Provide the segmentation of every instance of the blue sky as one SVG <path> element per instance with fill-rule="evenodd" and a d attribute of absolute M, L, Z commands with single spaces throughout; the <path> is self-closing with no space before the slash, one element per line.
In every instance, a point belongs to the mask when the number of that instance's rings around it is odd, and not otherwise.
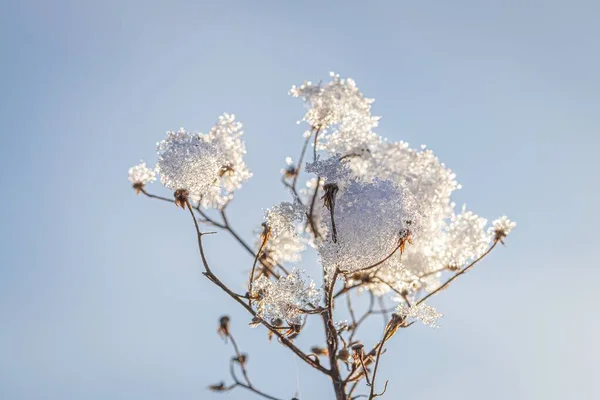
<path fill-rule="evenodd" d="M 134 195 L 127 181 L 127 168 L 142 158 L 154 163 L 154 144 L 170 129 L 208 130 L 222 112 L 234 112 L 245 126 L 249 165 L 255 175 L 231 206 L 231 218 L 248 241 L 261 221 L 263 209 L 288 198 L 278 179 L 285 156 L 297 154 L 302 142 L 301 103 L 285 95 L 291 84 L 326 79 L 330 70 L 354 78 L 366 96 L 375 97 L 374 114 L 383 116 L 378 132 L 391 139 L 429 145 L 455 173 L 463 187 L 454 200 L 491 219 L 506 213 L 519 224 L 507 244 L 432 303 L 445 315 L 438 330 L 417 326 L 394 338 L 381 367 L 382 378 L 392 378 L 388 398 L 422 399 L 592 399 L 600 397 L 595 375 L 600 358 L 598 313 L 597 208 L 600 199 L 597 151 L 600 140 L 600 66 L 598 4 L 592 1 L 373 1 L 369 2 L 195 1 L 0 1 L 0 120 L 3 126 L 0 158 L 3 174 L 0 240 L 3 258 L 0 267 L 0 399 L 246 399 L 252 396 L 237 390 L 225 396 L 206 392 L 206 385 L 228 378 L 227 363 L 232 351 L 215 335 L 218 316 L 230 313 L 241 347 L 249 353 L 251 374 L 259 387 L 281 398 L 322 399 L 332 396 L 328 382 L 275 343 L 267 343 L 263 331 L 247 329 L 247 316 L 201 276 L 195 240 L 188 216 L 173 208 Z M 231 285 L 241 285 L 251 261 L 224 233 L 211 238 L 206 248 L 215 270 Z M 321 337 L 316 326 L 298 341 L 308 347 Z M 314 256 L 300 266 L 314 271 Z M 378 320 L 373 324 L 373 341 L 381 328 Z M 168 194 L 156 184 L 153 191 Z"/>

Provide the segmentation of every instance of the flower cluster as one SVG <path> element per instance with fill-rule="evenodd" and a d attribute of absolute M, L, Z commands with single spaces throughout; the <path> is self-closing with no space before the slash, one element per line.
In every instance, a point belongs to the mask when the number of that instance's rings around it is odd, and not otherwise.
<path fill-rule="evenodd" d="M 239 187 L 253 175 L 248 169 L 243 158 L 246 152 L 245 145 L 241 138 L 242 134 L 242 125 L 236 121 L 234 115 L 224 114 L 218 118 L 217 124 L 206 134 L 196 134 L 185 131 L 182 127 L 179 131 L 167 131 L 167 138 L 157 144 L 158 161 L 155 169 L 160 175 L 160 180 L 167 188 L 179 193 L 184 193 L 183 197 L 200 204 L 203 208 L 222 208 L 233 198 L 233 194 Z M 141 187 L 145 184 L 155 180 L 155 172 L 149 169 L 143 163 L 133 167 L 129 171 L 129 180 L 136 185 Z"/>
<path fill-rule="evenodd" d="M 215 181 L 224 162 L 224 158 L 217 146 L 207 141 L 200 135 L 187 132 L 182 128 L 178 132 L 167 132 L 167 138 L 157 144 L 158 155 L 157 170 L 161 176 L 161 182 L 168 188 L 174 191 L 183 190 L 187 191 L 191 200 L 197 203 Z"/>
<path fill-rule="evenodd" d="M 302 310 L 310 309 L 318 306 L 321 299 L 321 293 L 316 287 L 315 283 L 304 279 L 300 270 L 294 269 L 288 276 L 282 277 L 277 280 L 270 280 L 263 275 L 255 281 L 253 286 L 252 297 L 256 299 L 257 307 L 257 315 L 262 318 L 273 320 L 279 319 L 287 322 L 291 325 L 297 325 L 301 323 L 302 317 Z"/>

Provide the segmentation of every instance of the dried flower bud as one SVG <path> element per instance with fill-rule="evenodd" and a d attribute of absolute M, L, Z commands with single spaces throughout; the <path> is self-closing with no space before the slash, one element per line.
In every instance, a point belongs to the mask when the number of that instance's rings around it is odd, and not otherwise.
<path fill-rule="evenodd" d="M 232 358 L 232 361 L 236 362 L 243 366 L 247 363 L 248 357 L 248 355 L 244 353 L 243 353 L 238 356 Z"/>
<path fill-rule="evenodd" d="M 230 336 L 229 326 L 230 318 L 227 316 L 222 316 L 219 321 L 219 327 L 217 331 L 219 335 L 220 336 L 226 340 L 226 338 Z"/>
<path fill-rule="evenodd" d="M 230 389 L 226 387 L 224 382 L 219 382 L 221 383 L 211 385 L 207 388 L 209 388 L 209 390 L 217 392 L 223 392 L 228 390 Z"/>
<path fill-rule="evenodd" d="M 140 194 L 144 188 L 145 185 L 144 184 L 140 182 L 137 182 L 132 185 L 134 190 L 135 190 L 136 194 Z"/>
<path fill-rule="evenodd" d="M 350 359 L 350 354 L 346 348 L 344 348 L 340 350 L 337 355 L 338 360 L 345 362 L 348 362 L 349 357 Z"/>
<path fill-rule="evenodd" d="M 249 325 L 252 328 L 254 328 L 260 325 L 261 323 L 261 319 L 257 317 L 253 317 Z"/>
<path fill-rule="evenodd" d="M 189 195 L 189 191 L 185 189 L 179 189 L 174 192 L 175 204 L 176 206 L 185 209 L 188 201 Z"/>

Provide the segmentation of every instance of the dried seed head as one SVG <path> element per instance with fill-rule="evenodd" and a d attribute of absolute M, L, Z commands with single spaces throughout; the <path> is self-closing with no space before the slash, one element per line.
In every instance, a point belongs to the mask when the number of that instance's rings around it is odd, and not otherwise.
<path fill-rule="evenodd" d="M 400 230 L 398 243 L 400 254 L 403 254 L 405 250 L 406 246 L 407 243 L 412 245 L 412 235 L 410 230 L 405 228 L 404 228 Z M 404 221 L 408 224 L 406 225 L 411 225 L 411 221 Z"/>
<path fill-rule="evenodd" d="M 132 186 L 136 193 L 136 194 L 140 194 L 144 188 L 144 183 L 138 182 L 137 182 L 132 185 Z"/>
<path fill-rule="evenodd" d="M 189 195 L 189 191 L 185 189 L 179 189 L 174 192 L 175 204 L 176 206 L 185 209 L 188 201 Z"/>
<path fill-rule="evenodd" d="M 211 385 L 207 388 L 209 388 L 209 390 L 217 392 L 223 392 L 228 390 L 228 388 L 226 387 L 224 382 L 219 382 L 221 383 Z"/>
<path fill-rule="evenodd" d="M 337 357 L 340 361 L 347 362 L 350 357 L 350 354 L 346 348 L 343 348 L 338 352 Z"/>
<path fill-rule="evenodd" d="M 364 358 L 364 345 L 360 343 L 357 343 L 352 346 L 353 355 L 353 359 L 355 363 L 357 363 L 361 362 Z"/>
<path fill-rule="evenodd" d="M 219 321 L 219 327 L 217 331 L 219 335 L 220 336 L 225 339 L 230 336 L 229 326 L 230 318 L 227 316 L 222 316 Z"/>
<path fill-rule="evenodd" d="M 243 353 L 238 356 L 232 358 L 232 361 L 236 362 L 243 366 L 246 365 L 248 359 L 248 355 L 244 353 Z"/>
<path fill-rule="evenodd" d="M 222 166 L 219 171 L 218 174 L 219 177 L 228 176 L 234 175 L 235 171 L 234 167 L 230 164 L 225 164 L 227 165 Z"/>

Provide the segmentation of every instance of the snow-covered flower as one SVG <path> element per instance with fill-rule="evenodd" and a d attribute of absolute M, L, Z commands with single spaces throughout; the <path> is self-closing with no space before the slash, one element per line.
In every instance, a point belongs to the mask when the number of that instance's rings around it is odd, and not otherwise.
<path fill-rule="evenodd" d="M 306 239 L 301 235 L 302 231 L 300 224 L 305 220 L 306 208 L 296 203 L 283 202 L 274 206 L 265 213 L 265 221 L 270 233 L 270 237 L 266 244 L 265 253 L 272 260 L 276 263 L 297 262 L 301 260 L 302 253 L 306 248 Z M 262 241 L 256 245 L 262 246 Z"/>
<path fill-rule="evenodd" d="M 416 305 L 410 306 L 403 302 L 399 303 L 396 309 L 396 314 L 397 314 L 408 319 L 409 318 L 415 319 L 420 321 L 424 324 L 437 329 L 437 320 L 443 316 L 443 314 L 437 312 L 436 309 L 431 306 L 427 305 L 423 303 Z"/>
<path fill-rule="evenodd" d="M 503 238 L 507 236 L 512 230 L 516 226 L 516 222 L 511 221 L 508 217 L 503 216 L 493 221 L 492 226 L 488 229 L 488 233 L 493 236 L 495 240 L 498 240 L 502 242 Z"/>
<path fill-rule="evenodd" d="M 378 139 L 376 134 L 371 131 L 378 125 L 379 118 L 371 116 L 371 106 L 373 100 L 364 97 L 352 79 L 342 79 L 338 74 L 330 73 L 331 81 L 324 85 L 315 85 L 308 80 L 299 86 L 293 86 L 290 91 L 291 96 L 300 98 L 306 103 L 307 111 L 303 119 L 315 130 L 319 130 L 319 148 L 333 153 L 337 152 L 343 154 L 353 151 L 362 144 L 366 144 Z"/>
<path fill-rule="evenodd" d="M 390 181 L 376 179 L 372 182 L 363 182 L 353 178 L 337 193 L 333 213 L 324 206 L 320 206 L 320 212 L 329 232 L 326 238 L 317 243 L 323 266 L 328 273 L 338 269 L 344 272 L 352 272 L 367 268 L 385 259 L 405 241 L 409 240 L 412 233 L 418 231 L 418 216 L 413 199 L 400 188 Z M 334 242 L 332 219 L 332 213 L 337 233 Z"/>
<path fill-rule="evenodd" d="M 129 168 L 128 174 L 128 178 L 131 183 L 142 187 L 147 184 L 156 181 L 156 175 L 155 170 L 147 167 L 146 162 L 142 161 L 136 165 Z"/>
<path fill-rule="evenodd" d="M 452 216 L 445 236 L 446 242 L 442 260 L 442 264 L 451 268 L 459 268 L 464 265 L 469 261 L 475 259 L 485 252 L 490 242 L 490 237 L 484 230 L 487 220 L 476 215 L 470 211 L 467 211 L 464 205 L 461 213 Z"/>
<path fill-rule="evenodd" d="M 263 275 L 254 282 L 252 293 L 253 298 L 256 298 L 257 309 L 257 313 L 259 317 L 272 320 L 279 319 L 286 321 L 290 324 L 297 325 L 301 323 L 302 317 L 302 310 L 310 309 L 319 305 L 321 298 L 321 293 L 312 280 L 306 280 L 302 275 L 302 271 L 293 269 L 289 275 L 280 278 L 276 280 L 271 280 Z"/>
<path fill-rule="evenodd" d="M 196 202 L 214 185 L 224 161 L 223 155 L 216 145 L 208 142 L 198 134 L 193 134 L 181 129 L 176 132 L 168 132 L 166 139 L 158 143 L 157 147 L 158 155 L 157 170 L 161 176 L 161 182 L 168 188 L 174 191 L 181 190 L 187 191 L 191 200 Z"/>
<path fill-rule="evenodd" d="M 222 155 L 223 159 L 221 167 L 219 171 L 217 180 L 202 197 L 201 202 L 202 206 L 206 208 L 219 208 L 223 206 L 233 198 L 233 193 L 240 188 L 245 181 L 252 177 L 252 173 L 248 169 L 244 160 L 244 156 L 246 152 L 245 142 L 240 138 L 243 135 L 242 124 L 235 120 L 235 115 L 225 113 L 219 117 L 217 124 L 204 137 L 205 141 L 214 145 Z"/>

